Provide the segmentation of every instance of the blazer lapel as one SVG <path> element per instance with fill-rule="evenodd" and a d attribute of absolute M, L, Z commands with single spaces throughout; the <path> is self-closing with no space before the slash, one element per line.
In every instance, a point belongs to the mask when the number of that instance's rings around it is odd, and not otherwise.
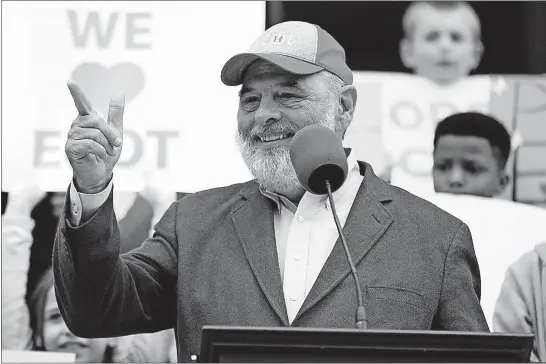
<path fill-rule="evenodd" d="M 242 204 L 231 213 L 232 219 L 247 259 L 258 283 L 268 301 L 285 326 L 289 326 L 288 317 L 284 297 L 276 246 L 274 222 L 274 210 L 272 205 L 265 196 L 260 193 L 258 186 L 255 182 L 251 182 L 240 193 L 244 200 Z"/>
<path fill-rule="evenodd" d="M 392 199 L 386 183 L 378 178 L 368 164 L 359 162 L 364 179 L 360 187 L 343 229 L 349 250 L 355 266 L 364 258 L 387 229 L 393 221 L 392 217 L 383 206 L 381 202 Z M 341 282 L 350 272 L 350 267 L 340 238 L 339 237 L 325 264 L 296 317 L 294 322 L 323 298 Z"/>

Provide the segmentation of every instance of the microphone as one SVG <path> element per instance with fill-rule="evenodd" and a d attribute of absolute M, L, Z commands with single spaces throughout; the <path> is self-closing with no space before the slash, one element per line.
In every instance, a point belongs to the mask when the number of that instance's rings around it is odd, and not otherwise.
<path fill-rule="evenodd" d="M 315 124 L 306 127 L 297 132 L 293 138 L 290 149 L 290 155 L 292 163 L 299 181 L 304 188 L 311 193 L 318 195 L 328 194 L 335 223 L 355 282 L 358 304 L 356 315 L 356 329 L 367 329 L 368 322 L 358 275 L 347 244 L 336 210 L 332 193 L 338 190 L 346 180 L 348 172 L 348 161 L 341 140 L 332 130 L 322 125 Z"/>

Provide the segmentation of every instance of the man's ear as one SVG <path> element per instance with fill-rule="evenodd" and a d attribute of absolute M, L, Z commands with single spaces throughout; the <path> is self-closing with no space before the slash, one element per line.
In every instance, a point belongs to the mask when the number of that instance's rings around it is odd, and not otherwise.
<path fill-rule="evenodd" d="M 410 69 L 414 69 L 415 65 L 415 63 L 412 44 L 411 45 L 411 41 L 406 38 L 405 38 L 400 41 L 399 49 L 400 55 L 402 62 L 406 68 Z"/>
<path fill-rule="evenodd" d="M 355 85 L 347 85 L 342 87 L 340 91 L 339 107 L 340 109 L 339 118 L 342 135 L 344 136 L 346 131 L 350 125 L 352 121 L 356 105 L 357 97 L 357 91 Z"/>

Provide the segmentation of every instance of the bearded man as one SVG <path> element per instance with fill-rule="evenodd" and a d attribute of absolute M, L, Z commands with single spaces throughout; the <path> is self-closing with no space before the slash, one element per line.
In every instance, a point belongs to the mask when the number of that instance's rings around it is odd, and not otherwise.
<path fill-rule="evenodd" d="M 202 325 L 273 326 L 352 328 L 355 322 L 356 296 L 354 282 L 325 196 L 309 194 L 301 186 L 290 161 L 289 148 L 294 133 L 308 125 L 324 124 L 342 139 L 353 118 L 357 94 L 342 46 L 319 26 L 301 22 L 287 22 L 271 27 L 255 42 L 248 53 L 236 55 L 225 64 L 220 77 L 227 86 L 241 85 L 237 137 L 243 158 L 256 179 L 249 182 L 195 193 L 171 205 L 155 228 L 155 236 L 127 254 L 119 255 L 120 239 L 112 202 L 112 171 L 121 151 L 124 100 L 121 94 L 111 100 L 108 122 L 97 115 L 77 84 L 69 84 L 79 115 L 72 125 L 65 148 L 74 173 L 56 240 L 53 261 L 57 296 L 65 322 L 74 334 L 84 337 L 108 337 L 176 328 L 179 361 L 186 362 L 199 351 Z M 440 209 L 376 177 L 370 165 L 360 161 L 347 149 L 349 172 L 345 182 L 334 194 L 334 201 L 362 284 L 370 329 L 384 329 L 489 331 L 480 304 L 480 275 L 470 233 L 466 225 Z"/>

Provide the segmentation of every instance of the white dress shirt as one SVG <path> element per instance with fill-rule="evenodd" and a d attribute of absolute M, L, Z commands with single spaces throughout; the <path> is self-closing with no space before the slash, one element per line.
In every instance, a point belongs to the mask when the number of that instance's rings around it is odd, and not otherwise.
<path fill-rule="evenodd" d="M 292 323 L 324 265 L 339 236 L 332 213 L 328 197 L 324 195 L 320 196 L 306 192 L 297 206 L 285 197 L 260 189 L 264 195 L 276 202 L 277 208 L 274 218 L 275 234 L 280 270 L 289 322 Z M 343 227 L 363 179 L 355 156 L 352 152 L 348 158 L 349 173 L 346 181 L 333 195 L 337 214 Z M 106 200 L 112 188 L 111 180 L 106 189 L 97 194 L 85 194 L 78 192 L 72 183 L 70 188 L 71 218 L 71 223 L 76 226 L 91 217 Z"/>
<path fill-rule="evenodd" d="M 327 195 L 316 195 L 306 192 L 303 196 L 297 207 L 291 201 L 284 197 L 267 191 L 262 190 L 263 194 L 277 202 L 277 210 L 274 217 L 275 234 L 284 295 L 289 321 L 292 323 L 331 252 L 339 236 L 332 213 Z M 363 178 L 360 174 L 359 166 L 355 156 L 353 152 L 348 156 L 349 171 L 348 176 L 344 184 L 333 195 L 336 209 L 341 225 L 344 226 Z"/>

